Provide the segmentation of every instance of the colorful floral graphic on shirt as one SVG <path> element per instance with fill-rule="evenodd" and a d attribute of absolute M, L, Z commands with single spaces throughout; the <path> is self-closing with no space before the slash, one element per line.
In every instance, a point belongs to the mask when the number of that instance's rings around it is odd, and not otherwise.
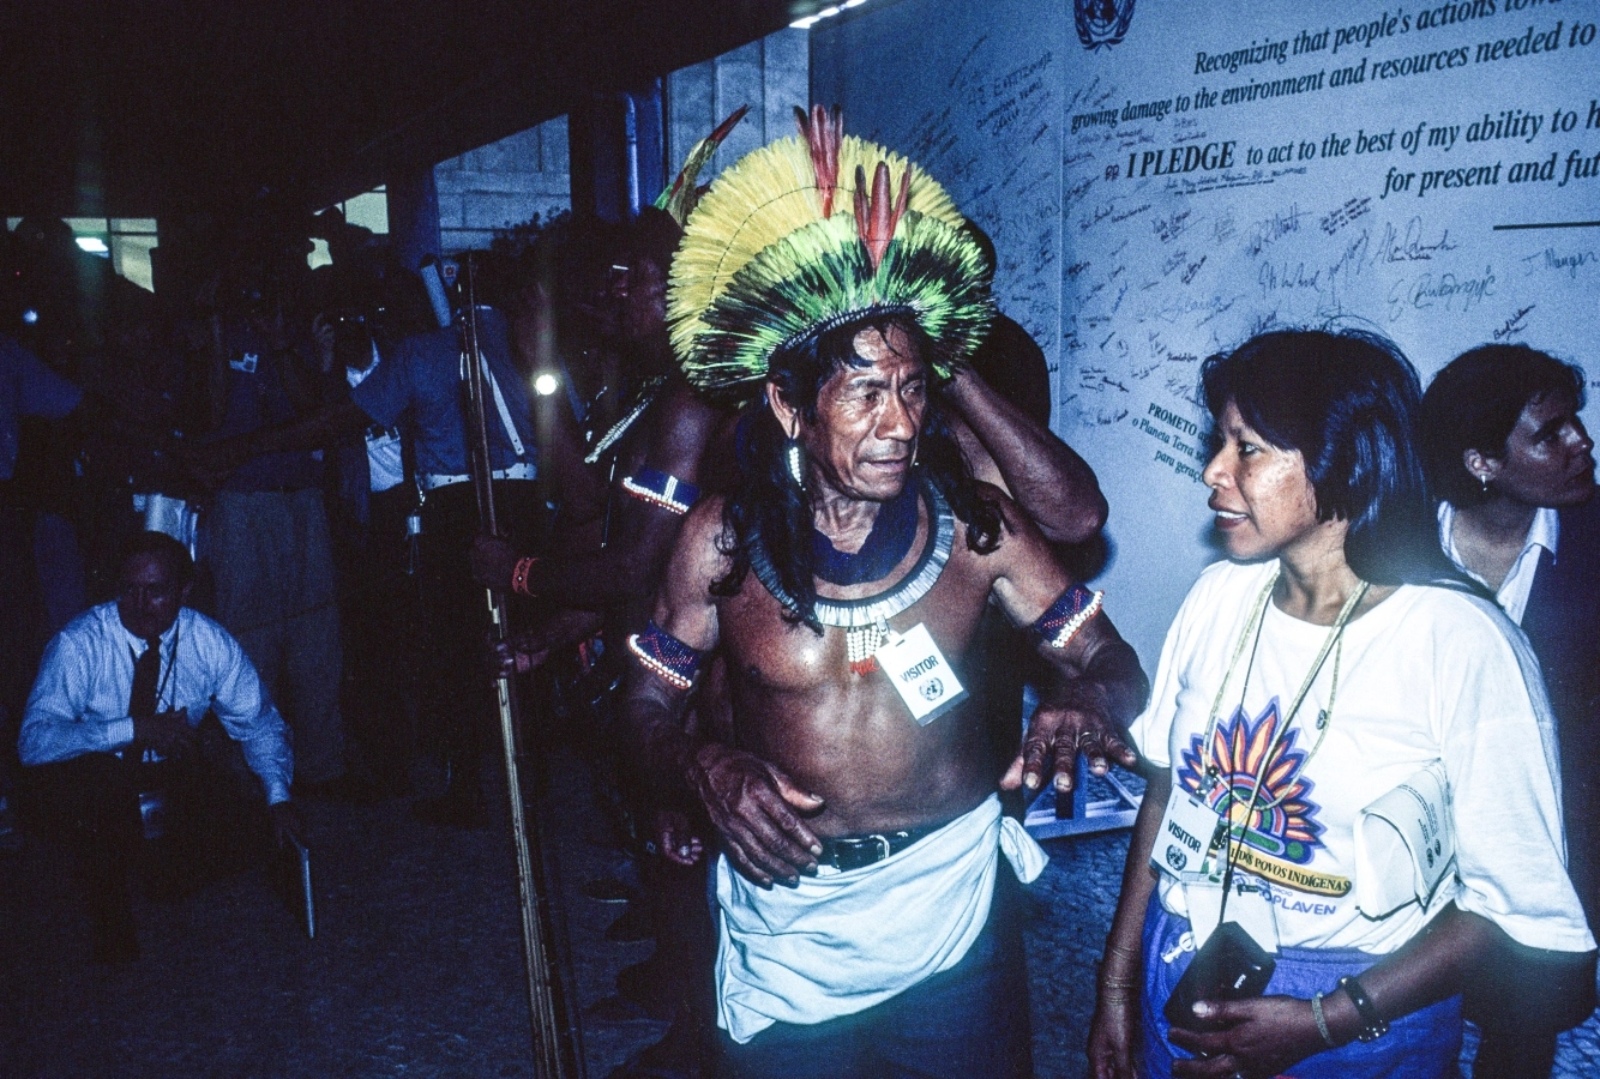
<path fill-rule="evenodd" d="M 1300 730 L 1289 729 L 1275 747 L 1271 746 L 1283 721 L 1276 696 L 1253 721 L 1239 707 L 1227 721 L 1218 724 L 1208 752 L 1202 733 L 1193 736 L 1183 753 L 1178 773 L 1179 784 L 1228 818 L 1238 867 L 1293 889 L 1327 895 L 1345 895 L 1351 887 L 1348 878 L 1305 871 L 1321 843 L 1324 826 L 1317 821 L 1320 806 L 1311 798 L 1315 784 L 1301 773 L 1309 754 L 1296 746 Z M 1219 781 L 1207 792 L 1202 781 L 1208 764 L 1214 767 Z M 1261 789 L 1253 810 L 1248 808 L 1259 776 Z"/>

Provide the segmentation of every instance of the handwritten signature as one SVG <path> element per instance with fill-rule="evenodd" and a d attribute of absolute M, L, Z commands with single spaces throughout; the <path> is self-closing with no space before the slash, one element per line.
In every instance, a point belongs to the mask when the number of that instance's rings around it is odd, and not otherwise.
<path fill-rule="evenodd" d="M 1466 312 L 1487 298 L 1494 296 L 1497 278 L 1491 266 L 1487 266 L 1481 275 L 1464 277 L 1448 272 L 1440 274 L 1425 273 L 1410 282 L 1396 281 L 1388 293 L 1389 317 L 1392 322 L 1409 310 L 1426 311 L 1441 308 L 1446 311 Z"/>
<path fill-rule="evenodd" d="M 1591 250 L 1558 253 L 1554 248 L 1547 247 L 1541 251 L 1523 258 L 1522 262 L 1528 267 L 1526 273 L 1532 273 L 1539 269 L 1565 271 L 1571 279 L 1576 279 L 1579 270 L 1588 265 L 1600 261 L 1600 256 Z"/>
<path fill-rule="evenodd" d="M 1163 243 L 1168 243 L 1180 236 L 1190 228 L 1195 223 L 1191 219 L 1191 210 L 1182 210 L 1173 213 L 1169 216 L 1156 218 L 1152 225 L 1153 230 L 1158 239 Z"/>
<path fill-rule="evenodd" d="M 1413 217 L 1407 222 L 1403 236 L 1391 223 L 1385 223 L 1383 236 L 1378 246 L 1376 261 L 1387 263 L 1432 260 L 1436 254 L 1455 250 L 1459 245 L 1450 239 L 1447 228 L 1431 243 L 1424 241 L 1421 217 Z"/>
<path fill-rule="evenodd" d="M 1252 227 L 1250 238 L 1246 243 L 1245 252 L 1248 257 L 1256 257 L 1267 247 L 1286 236 L 1299 231 L 1301 219 L 1307 215 L 1299 209 L 1296 204 L 1291 204 L 1286 211 L 1276 212 L 1269 217 L 1258 222 Z"/>
<path fill-rule="evenodd" d="M 1536 305 L 1530 305 L 1520 309 L 1500 327 L 1493 331 L 1493 338 L 1498 341 L 1523 331 L 1526 327 L 1527 316 L 1535 309 Z"/>
<path fill-rule="evenodd" d="M 1332 235 L 1358 218 L 1370 212 L 1371 196 L 1348 199 L 1344 204 L 1323 216 L 1319 225 L 1328 235 Z"/>

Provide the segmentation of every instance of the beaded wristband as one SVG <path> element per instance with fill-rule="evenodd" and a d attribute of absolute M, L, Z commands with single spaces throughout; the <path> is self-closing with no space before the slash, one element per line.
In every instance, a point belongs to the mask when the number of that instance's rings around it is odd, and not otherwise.
<path fill-rule="evenodd" d="M 515 565 L 511 579 L 511 588 L 513 592 L 532 598 L 534 594 L 529 587 L 529 577 L 534 564 L 539 560 L 534 557 L 530 556 L 519 559 Z"/>
<path fill-rule="evenodd" d="M 1104 592 L 1088 590 L 1080 585 L 1073 585 L 1065 591 L 1031 627 L 1032 631 L 1043 644 L 1060 649 L 1067 647 L 1075 636 L 1100 610 L 1103 604 Z"/>
<path fill-rule="evenodd" d="M 678 690 L 686 691 L 691 688 L 699 668 L 701 653 L 678 639 L 650 620 L 642 633 L 629 636 L 626 643 L 629 650 L 645 668 Z"/>

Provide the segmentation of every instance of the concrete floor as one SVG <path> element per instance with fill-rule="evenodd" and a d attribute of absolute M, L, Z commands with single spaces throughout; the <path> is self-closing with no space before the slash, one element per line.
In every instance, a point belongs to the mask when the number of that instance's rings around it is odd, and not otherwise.
<path fill-rule="evenodd" d="M 125 968 L 90 965 L 83 917 L 67 891 L 66 869 L 56 851 L 32 842 L 0 859 L 0 1079 L 43 1077 L 447 1077 L 532 1076 L 513 861 L 505 828 L 464 832 L 417 826 L 401 801 L 370 808 L 308 802 L 304 808 L 316 855 L 319 938 L 307 941 L 257 870 L 223 881 L 184 901 L 137 903 L 144 958 Z M 1110 918 L 1127 839 L 1124 833 L 1050 843 L 1051 866 L 1031 890 L 1031 991 L 1037 1073 L 1051 1079 L 1082 1076 L 1094 967 Z M 612 997 L 616 971 L 649 955 L 650 943 L 608 943 L 603 933 L 622 908 L 585 897 L 584 882 L 631 874 L 629 862 L 612 848 L 583 771 L 566 761 L 544 809 L 554 850 L 580 1008 L 588 1077 L 602 1079 L 630 1053 L 660 1037 L 665 1025 L 643 1018 Z M 1561 1078 L 1600 1075 L 1600 1018 L 1564 1038 Z"/>

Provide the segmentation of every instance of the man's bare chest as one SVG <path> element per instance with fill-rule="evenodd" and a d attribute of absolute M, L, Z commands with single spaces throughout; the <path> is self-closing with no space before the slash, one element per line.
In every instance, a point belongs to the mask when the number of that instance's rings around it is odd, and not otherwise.
<path fill-rule="evenodd" d="M 852 647 L 850 627 L 823 624 L 819 630 L 785 615 L 785 607 L 751 574 L 738 594 L 719 603 L 720 637 L 731 669 L 749 690 L 789 694 L 844 692 L 852 697 L 895 696 L 880 668 L 852 662 L 859 647 Z M 992 585 L 977 556 L 961 551 L 949 561 L 925 595 L 904 609 L 881 618 L 881 625 L 898 637 L 922 625 L 945 658 L 959 670 L 965 662 Z"/>

